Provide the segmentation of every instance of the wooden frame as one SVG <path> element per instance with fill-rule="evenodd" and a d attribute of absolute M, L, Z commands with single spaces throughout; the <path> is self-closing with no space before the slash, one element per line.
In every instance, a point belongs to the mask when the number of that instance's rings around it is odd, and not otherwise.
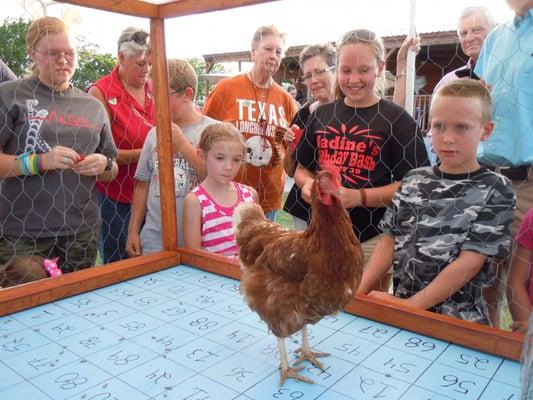
<path fill-rule="evenodd" d="M 158 5 L 139 0 L 64 0 L 64 2 L 115 12 L 150 18 L 154 61 L 153 67 L 158 135 L 158 153 L 160 169 L 162 213 L 164 251 L 74 273 L 18 286 L 0 291 L 0 316 L 50 302 L 65 297 L 85 292 L 182 263 L 234 278 L 240 278 L 240 269 L 237 263 L 211 254 L 179 248 L 177 242 L 173 177 L 170 122 L 168 108 L 168 87 L 164 35 L 164 18 L 267 2 L 258 0 L 180 0 Z M 388 324 L 489 353 L 515 360 L 519 360 L 524 339 L 522 335 L 488 327 L 425 311 L 418 310 L 366 296 L 356 296 L 347 308 L 348 312 Z"/>
<path fill-rule="evenodd" d="M 223 257 L 182 248 L 172 252 L 164 251 L 78 272 L 14 287 L 0 291 L 0 315 L 4 315 L 109 285 L 160 270 L 180 263 L 194 266 L 204 270 L 237 279 L 241 278 L 238 263 L 229 261 Z M 519 360 L 523 341 L 523 335 L 492 328 L 426 311 L 419 310 L 363 295 L 357 295 L 345 310 L 353 314 L 443 340 L 514 360 Z"/>

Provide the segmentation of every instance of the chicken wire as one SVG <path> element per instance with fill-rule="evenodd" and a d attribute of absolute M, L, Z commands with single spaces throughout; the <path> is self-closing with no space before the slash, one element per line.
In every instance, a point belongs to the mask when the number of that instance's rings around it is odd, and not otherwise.
<path fill-rule="evenodd" d="M 47 257 L 54 254 L 42 254 L 31 240 L 36 237 L 54 237 L 55 233 L 41 223 L 52 213 L 62 216 L 63 220 L 58 229 L 61 233 L 65 229 L 72 235 L 89 232 L 99 236 L 99 223 L 87 224 L 89 229 L 76 228 L 70 231 L 66 210 L 77 206 L 77 193 L 80 189 L 90 198 L 89 202 L 97 205 L 96 195 L 94 185 L 86 187 L 73 171 L 67 169 L 56 173 L 60 183 L 52 187 L 45 185 L 43 189 L 53 203 L 62 202 L 61 206 L 46 207 L 41 204 L 35 204 L 36 199 L 30 197 L 24 189 L 32 186 L 32 182 L 43 178 L 38 176 L 2 178 L 1 183 L 0 203 L 8 215 L 15 215 L 17 209 L 23 204 L 30 204 L 27 215 L 17 216 L 19 222 L 22 226 L 33 217 L 31 225 L 24 229 L 23 234 L 18 236 L 6 234 L 5 221 L 0 221 L 1 231 L 4 246 L 15 246 L 25 244 L 25 254 Z M 255 95 L 243 96 L 241 103 L 242 118 L 227 120 L 235 124 L 244 135 L 247 142 L 245 159 L 247 164 L 254 165 L 260 172 L 262 168 L 274 165 L 278 168 L 282 166 L 284 157 L 291 149 L 291 144 L 285 144 L 278 128 L 289 128 L 291 120 L 286 113 L 268 105 L 268 93 L 262 100 Z M 465 64 L 468 59 L 462 52 L 457 41 L 450 42 L 450 31 L 422 34 L 422 49 L 417 57 L 414 106 L 412 114 L 417 123 L 419 131 L 425 136 L 429 129 L 429 106 L 432 92 L 435 85 L 445 74 Z M 297 61 L 298 51 L 289 49 L 279 69 L 273 77 L 283 90 L 291 84 L 298 89 L 297 99 L 299 108 L 312 100 L 309 90 L 301 80 L 302 74 Z M 43 124 L 49 124 L 53 119 L 58 125 L 69 126 L 69 118 L 54 112 L 55 98 L 47 108 L 33 101 L 32 95 L 27 98 L 30 123 L 28 132 L 39 132 Z M 396 52 L 404 39 L 400 36 L 384 37 L 387 56 L 386 66 L 388 81 L 384 81 L 382 96 L 389 99 L 392 95 L 393 79 L 396 73 Z M 272 190 L 277 190 L 284 199 L 291 188 L 291 181 L 284 174 L 281 181 L 265 184 L 260 178 L 254 188 L 261 193 L 267 193 Z M 216 88 L 217 82 L 213 82 L 206 71 L 205 76 L 199 76 L 200 82 L 206 86 L 206 91 L 198 98 L 200 105 Z M 13 198 L 7 198 L 5 190 L 7 180 L 18 180 L 23 190 Z M 288 209 L 277 214 L 277 221 L 293 229 L 295 225 Z M 95 265 L 100 262 L 95 252 L 82 248 L 78 250 Z M 220 55 L 220 63 L 216 55 L 212 57 L 215 64 L 221 64 L 228 71 L 227 57 Z M 59 247 L 66 251 L 71 245 L 71 241 L 67 240 Z M 244 68 L 240 71 L 226 72 L 231 75 L 243 74 L 248 70 Z M 67 188 L 64 184 L 65 179 L 74 182 L 72 188 Z M 9 46 L 3 50 L 4 57 L 9 61 Z M 74 122 L 70 129 L 76 133 L 77 128 Z M 47 144 L 43 142 L 43 152 L 48 151 Z M 123 221 L 123 230 L 127 231 L 127 222 Z M 245 57 L 234 61 L 243 62 L 248 61 Z M 503 326 L 508 327 L 510 321 L 505 321 Z M 172 31 L 172 24 L 168 24 L 168 31 Z M 35 135 L 36 143 L 41 139 Z M 357 188 L 360 182 L 351 186 Z M 306 205 L 298 199 L 299 205 Z M 71 146 L 78 145 L 75 140 Z M 260 121 L 266 119 L 266 125 Z M 464 210 L 457 209 L 458 214 Z M 106 238 L 111 241 L 117 238 Z M 331 120 L 335 122 L 335 114 Z M 28 276 L 28 280 L 35 279 Z"/>

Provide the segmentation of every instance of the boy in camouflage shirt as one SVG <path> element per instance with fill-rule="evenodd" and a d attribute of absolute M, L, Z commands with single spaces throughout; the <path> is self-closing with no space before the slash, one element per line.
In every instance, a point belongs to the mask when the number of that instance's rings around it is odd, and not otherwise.
<path fill-rule="evenodd" d="M 441 162 L 438 166 L 418 168 L 406 174 L 380 224 L 385 236 L 377 246 L 365 270 L 359 291 L 365 293 L 393 266 L 394 297 L 387 293 L 373 291 L 369 295 L 475 322 L 489 324 L 487 307 L 482 295 L 482 289 L 494 276 L 490 267 L 492 259 L 505 257 L 509 250 L 511 225 L 514 211 L 515 199 L 508 179 L 479 165 L 476 156 L 478 144 L 488 138 L 493 129 L 491 100 L 488 90 L 478 82 L 467 79 L 456 81 L 440 89 L 432 100 L 430 118 L 435 150 Z"/>

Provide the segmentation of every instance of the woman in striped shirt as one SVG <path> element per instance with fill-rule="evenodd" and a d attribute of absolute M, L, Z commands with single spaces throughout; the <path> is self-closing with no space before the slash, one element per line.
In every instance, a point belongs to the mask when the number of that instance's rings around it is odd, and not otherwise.
<path fill-rule="evenodd" d="M 256 202 L 257 194 L 254 188 L 232 181 L 242 166 L 245 154 L 245 143 L 241 134 L 231 123 L 217 123 L 209 126 L 203 131 L 198 147 L 199 154 L 206 164 L 207 175 L 200 185 L 191 191 L 185 198 L 183 210 L 183 230 L 185 246 L 190 248 L 207 251 L 230 257 L 237 255 L 237 249 L 232 222 L 233 211 L 240 202 Z"/>

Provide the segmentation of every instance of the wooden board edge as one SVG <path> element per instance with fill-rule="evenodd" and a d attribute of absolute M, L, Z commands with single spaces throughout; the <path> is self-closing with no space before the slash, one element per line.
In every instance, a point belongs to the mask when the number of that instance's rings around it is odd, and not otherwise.
<path fill-rule="evenodd" d="M 225 257 L 215 255 L 200 251 L 191 250 L 191 249 L 180 248 L 179 250 L 181 257 L 181 263 L 184 264 L 200 268 L 206 271 L 215 273 L 235 279 L 240 280 L 241 274 L 240 266 L 237 259 L 229 259 Z"/>
<path fill-rule="evenodd" d="M 6 289 L 0 291 L 0 316 L 54 301 L 66 297 L 85 292 L 126 280 L 151 273 L 180 264 L 188 265 L 234 279 L 240 279 L 241 271 L 237 260 L 229 259 L 200 251 L 180 248 L 178 252 L 164 251 L 60 276 Z M 345 309 L 348 313 L 459 345 L 514 360 L 520 360 L 524 338 L 521 334 L 505 331 L 423 310 L 419 310 L 365 295 L 357 295 Z"/>
<path fill-rule="evenodd" d="M 178 252 L 159 252 L 101 266 L 85 269 L 72 273 L 0 290 L 0 316 L 8 314 L 54 301 L 66 297 L 78 294 L 157 271 L 180 264 L 180 257 Z"/>
<path fill-rule="evenodd" d="M 111 12 L 140 17 L 154 18 L 159 16 L 158 5 L 138 0 L 57 0 L 61 3 L 64 3 Z"/>
<path fill-rule="evenodd" d="M 364 295 L 357 295 L 351 302 L 345 310 L 350 313 L 394 326 L 470 348 L 518 361 L 521 355 L 524 338 L 522 334 L 503 330 L 424 310 L 420 310 Z"/>
<path fill-rule="evenodd" d="M 279 0 L 183 0 L 179 1 L 175 1 L 159 5 L 159 18 L 171 18 L 189 15 L 216 11 L 220 11 L 228 9 L 253 5 L 271 2 Z"/>

